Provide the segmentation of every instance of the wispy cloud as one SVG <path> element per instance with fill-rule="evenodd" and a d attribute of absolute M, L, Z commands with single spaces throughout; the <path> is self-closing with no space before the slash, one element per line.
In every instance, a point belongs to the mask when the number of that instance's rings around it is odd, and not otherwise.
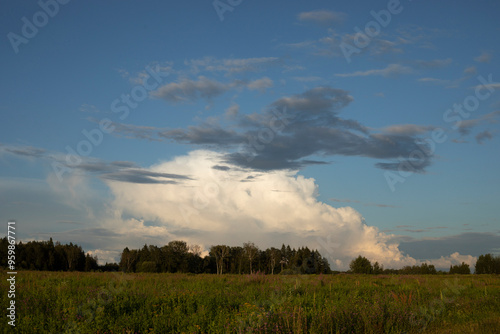
<path fill-rule="evenodd" d="M 301 77 L 297 76 L 292 78 L 296 81 L 303 82 L 311 82 L 318 81 L 322 80 L 322 78 L 317 76 L 303 76 Z"/>
<path fill-rule="evenodd" d="M 475 136 L 475 138 L 478 144 L 483 144 L 483 143 L 486 139 L 491 140 L 493 137 L 492 133 L 486 130 L 479 133 Z"/>
<path fill-rule="evenodd" d="M 170 173 L 149 171 L 139 167 L 135 163 L 126 161 L 114 161 L 108 162 L 100 159 L 80 156 L 80 163 L 69 163 L 67 160 L 67 155 L 60 152 L 49 152 L 45 150 L 29 146 L 20 146 L 0 145 L 0 153 L 4 152 L 25 158 L 36 158 L 51 164 L 55 163 L 68 172 L 77 175 L 93 175 L 103 180 L 112 180 L 121 182 L 158 184 L 177 183 L 183 181 L 192 180 L 189 176 L 181 174 L 174 174 Z"/>
<path fill-rule="evenodd" d="M 396 64 L 389 64 L 386 68 L 382 69 L 375 69 L 363 71 L 357 71 L 352 73 L 336 74 L 334 75 L 341 77 L 347 77 L 368 76 L 373 76 L 394 77 L 406 74 L 410 74 L 414 73 L 413 69 L 407 66 Z"/>
<path fill-rule="evenodd" d="M 238 104 L 234 103 L 229 107 L 227 108 L 225 112 L 225 116 L 229 118 L 236 117 L 239 113 L 240 107 Z"/>
<path fill-rule="evenodd" d="M 27 157 L 31 157 L 35 158 L 44 156 L 47 150 L 30 146 L 10 145 L 9 146 L 1 145 L 0 148 L 0 152 L 4 152 L 19 156 Z"/>
<path fill-rule="evenodd" d="M 101 178 L 108 180 L 118 181 L 123 182 L 145 184 L 176 184 L 179 182 L 176 180 L 188 180 L 192 179 L 184 175 L 175 174 L 167 173 L 161 173 L 144 170 L 136 169 L 126 169 L 108 173 L 101 174 Z"/>
<path fill-rule="evenodd" d="M 478 56 L 473 59 L 477 62 L 484 63 L 489 63 L 491 61 L 492 57 L 492 53 L 488 52 L 482 52 L 481 55 Z"/>
<path fill-rule="evenodd" d="M 416 67 L 420 69 L 436 69 L 445 67 L 451 64 L 452 62 L 452 58 L 448 58 L 444 59 L 424 60 L 418 60 L 414 63 L 416 63 Z"/>
<path fill-rule="evenodd" d="M 169 83 L 159 88 L 155 91 L 151 93 L 151 96 L 164 99 L 170 102 L 179 102 L 194 101 L 201 98 L 209 100 L 224 93 L 230 89 L 231 85 L 223 83 L 200 76 L 198 80 L 182 79 L 179 82 Z"/>
<path fill-rule="evenodd" d="M 264 91 L 265 89 L 273 87 L 273 82 L 271 79 L 267 77 L 263 77 L 263 78 L 252 81 L 248 83 L 247 87 L 251 90 L 255 90 Z"/>
<path fill-rule="evenodd" d="M 475 66 L 471 66 L 464 69 L 464 74 L 473 75 L 477 73 L 477 70 Z"/>
<path fill-rule="evenodd" d="M 492 124 L 496 123 L 500 121 L 500 111 L 496 111 L 484 115 L 478 118 L 474 119 L 462 120 L 457 124 L 459 132 L 461 136 L 465 136 L 470 134 L 474 128 L 482 124 Z M 482 143 L 486 139 L 492 139 L 493 137 L 492 133 L 488 131 L 484 131 L 477 135 L 476 139 L 478 143 Z"/>
<path fill-rule="evenodd" d="M 190 67 L 192 73 L 196 74 L 200 72 L 222 72 L 228 74 L 234 74 L 246 72 L 255 72 L 263 70 L 269 67 L 281 64 L 281 60 L 277 57 L 240 58 L 235 58 L 219 59 L 211 57 L 207 57 L 199 59 L 194 59 L 186 60 L 184 64 Z"/>
<path fill-rule="evenodd" d="M 430 77 L 426 77 L 420 78 L 417 81 L 425 83 L 428 83 L 436 85 L 444 86 L 447 88 L 455 88 L 459 87 L 460 83 L 464 81 L 470 77 L 470 75 L 466 75 L 468 76 L 463 76 L 457 79 L 452 80 L 446 79 L 442 79 Z"/>
<path fill-rule="evenodd" d="M 389 134 L 398 135 L 404 135 L 413 136 L 425 133 L 434 129 L 436 127 L 434 126 L 429 126 L 410 124 L 401 124 L 397 125 L 393 125 L 383 128 L 382 131 Z"/>
<path fill-rule="evenodd" d="M 298 20 L 302 22 L 310 22 L 324 26 L 330 26 L 336 24 L 342 24 L 348 16 L 344 13 L 340 12 L 336 12 L 328 10 L 313 10 L 315 11 L 302 12 L 298 14 Z"/>

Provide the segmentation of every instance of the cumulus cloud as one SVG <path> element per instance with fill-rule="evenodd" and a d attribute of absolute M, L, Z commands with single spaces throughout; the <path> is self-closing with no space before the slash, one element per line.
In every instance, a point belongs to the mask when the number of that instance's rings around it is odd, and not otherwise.
<path fill-rule="evenodd" d="M 297 247 L 305 245 L 319 250 L 330 262 L 334 269 L 347 269 L 350 260 L 360 254 L 387 267 L 395 268 L 421 263 L 416 258 L 432 261 L 442 254 L 476 254 L 466 250 L 482 251 L 489 246 L 497 248 L 498 236 L 486 235 L 479 238 L 474 234 L 458 238 L 419 241 L 387 234 L 366 223 L 360 213 L 349 207 L 335 208 L 318 200 L 318 187 L 314 179 L 298 175 L 296 170 L 285 169 L 264 172 L 229 162 L 225 153 L 205 150 L 197 150 L 169 161 L 163 161 L 146 168 L 139 168 L 133 163 L 125 161 L 108 162 L 97 160 L 87 161 L 80 169 L 88 174 L 68 174 L 62 182 L 52 173 L 46 180 L 50 196 L 40 196 L 44 207 L 59 203 L 58 212 L 63 213 L 61 206 L 74 209 L 55 219 L 74 217 L 78 211 L 78 218 L 66 225 L 74 224 L 78 229 L 47 233 L 32 233 L 29 237 L 46 240 L 51 237 L 59 241 L 77 243 L 104 262 L 118 261 L 123 247 L 138 248 L 146 244 L 164 245 L 172 240 L 184 240 L 191 244 L 201 244 L 205 249 L 214 244 L 240 245 L 249 240 L 255 241 L 262 248 L 279 245 L 283 243 Z M 98 177 L 108 186 L 111 197 L 105 196 L 92 186 L 92 177 Z M 171 180 L 177 182 L 143 182 L 134 178 L 141 176 L 158 180 Z M 32 185 L 21 198 L 26 199 L 33 191 Z M 393 207 L 385 204 L 366 203 L 370 206 Z M 334 202 L 357 203 L 353 200 L 333 200 Z M 120 177 L 105 177 L 110 174 L 120 174 Z"/>
<path fill-rule="evenodd" d="M 390 237 L 372 226 L 367 225 L 360 213 L 349 207 L 335 208 L 317 200 L 318 188 L 313 179 L 297 175 L 297 171 L 280 171 L 261 173 L 224 162 L 224 154 L 199 149 L 187 155 L 154 165 L 149 170 L 153 173 L 187 173 L 195 177 L 182 185 L 170 184 L 147 184 L 107 182 L 115 199 L 110 204 L 116 217 L 129 217 L 125 228 L 117 221 L 112 220 L 105 227 L 118 233 L 127 233 L 134 219 L 137 223 L 134 230 L 148 229 L 147 222 L 159 229 L 163 235 L 205 245 L 222 243 L 236 245 L 252 239 L 262 248 L 283 243 L 290 243 L 296 246 L 307 245 L 318 249 L 337 268 L 346 269 L 350 260 L 360 254 L 391 267 L 416 264 L 416 260 L 402 253 L 397 244 L 389 241 Z M 250 178 L 253 182 L 241 182 Z"/>
<path fill-rule="evenodd" d="M 304 12 L 298 13 L 298 20 L 304 22 L 310 22 L 318 24 L 322 26 L 326 26 L 343 23 L 347 16 L 345 13 L 331 11 L 329 10 L 313 10 L 315 11 Z"/>
<path fill-rule="evenodd" d="M 118 263 L 118 261 L 116 257 L 116 251 L 110 250 L 98 249 L 94 249 L 96 250 L 90 250 L 86 253 L 93 257 L 97 257 L 98 261 L 99 264 L 103 265 L 106 263 Z"/>
<path fill-rule="evenodd" d="M 435 268 L 444 269 L 449 269 L 453 265 L 459 265 L 463 263 L 468 264 L 472 273 L 474 270 L 474 266 L 478 258 L 470 255 L 462 255 L 458 252 L 454 252 L 448 256 L 442 256 L 438 259 L 434 259 L 430 260 L 424 262 L 431 264 L 435 266 Z"/>

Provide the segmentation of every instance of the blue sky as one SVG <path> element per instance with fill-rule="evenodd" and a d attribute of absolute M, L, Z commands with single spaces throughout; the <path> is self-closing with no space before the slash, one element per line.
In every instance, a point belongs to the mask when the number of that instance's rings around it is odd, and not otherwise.
<path fill-rule="evenodd" d="M 469 2 L 365 1 L 350 2 L 222 1 L 210 2 L 67 2 L 45 1 L 25 3 L 3 2 L 0 25 L 3 34 L 0 89 L 0 220 L 17 219 L 21 240 L 44 240 L 51 236 L 62 242 L 75 241 L 104 261 L 112 261 L 125 246 L 140 247 L 146 242 L 161 245 L 177 238 L 206 247 L 219 243 L 236 245 L 251 239 L 262 248 L 283 243 L 317 248 L 330 259 L 333 267 L 346 268 L 350 259 L 360 254 L 394 267 L 428 261 L 441 268 L 463 261 L 473 264 L 478 254 L 499 253 L 500 225 L 498 215 L 500 90 L 498 37 L 500 5 L 494 1 Z"/>

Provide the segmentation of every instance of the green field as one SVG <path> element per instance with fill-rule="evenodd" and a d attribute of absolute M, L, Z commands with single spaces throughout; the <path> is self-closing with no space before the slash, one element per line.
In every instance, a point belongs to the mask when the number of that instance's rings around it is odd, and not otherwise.
<path fill-rule="evenodd" d="M 313 275 L 309 276 L 259 275 L 239 275 L 141 274 L 20 271 L 17 275 L 16 288 L 16 333 L 421 333 L 500 333 L 500 277 L 491 275 L 429 275 L 413 276 Z M 2 307 L 4 311 L 8 304 L 6 279 L 1 279 Z M 12 332 L 4 314 L 1 326 L 3 332 Z"/>

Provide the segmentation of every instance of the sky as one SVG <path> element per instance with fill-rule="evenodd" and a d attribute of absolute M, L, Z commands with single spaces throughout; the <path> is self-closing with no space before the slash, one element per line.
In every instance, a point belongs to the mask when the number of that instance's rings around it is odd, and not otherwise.
<path fill-rule="evenodd" d="M 139 248 L 146 244 L 163 245 L 176 239 L 207 248 L 218 243 L 236 246 L 251 240 L 262 249 L 284 245 L 318 249 L 334 269 L 345 270 L 353 258 L 362 255 L 391 269 L 428 262 L 441 269 L 464 262 L 473 265 L 480 254 L 500 254 L 499 184 L 500 108 L 499 1 L 297 1 L 227 0 L 205 1 L 89 1 L 47 0 L 24 2 L 8 0 L 0 4 L 0 73 L 0 221 L 17 220 L 17 241 L 48 240 L 79 244 L 102 263 L 118 261 L 124 247 Z"/>

